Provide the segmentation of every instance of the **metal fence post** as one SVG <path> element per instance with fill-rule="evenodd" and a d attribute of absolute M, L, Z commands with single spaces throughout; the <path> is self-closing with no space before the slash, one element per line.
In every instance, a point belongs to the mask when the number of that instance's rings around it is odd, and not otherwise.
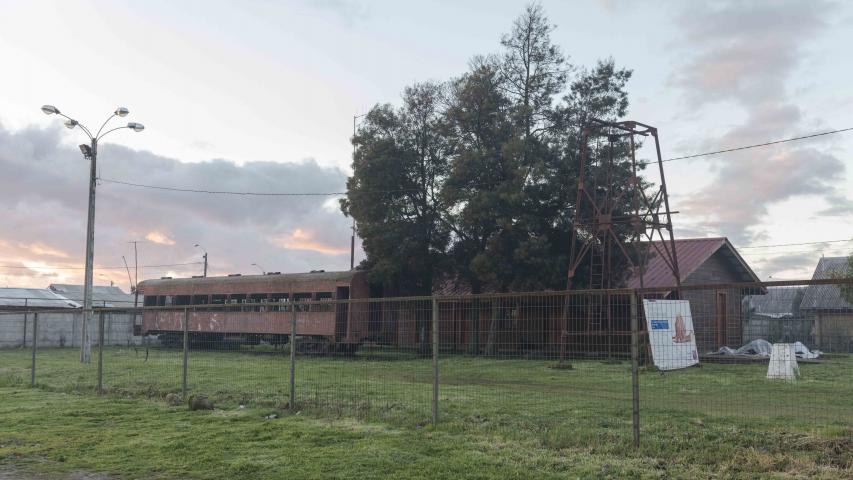
<path fill-rule="evenodd" d="M 637 296 L 636 292 L 632 292 L 630 296 L 631 336 L 631 364 L 632 386 L 632 415 L 633 443 L 636 448 L 640 446 L 639 409 L 639 378 L 638 374 L 639 360 L 639 328 L 638 313 Z"/>
<path fill-rule="evenodd" d="M 183 326 L 183 350 L 182 373 L 182 396 L 186 401 L 187 395 L 187 381 L 188 365 L 189 343 L 188 339 L 189 329 L 189 309 L 185 307 Z"/>
<path fill-rule="evenodd" d="M 98 335 L 98 365 L 97 369 L 98 383 L 97 391 L 99 395 L 103 393 L 103 355 L 104 333 L 104 311 L 99 312 Z"/>
<path fill-rule="evenodd" d="M 31 373 L 31 386 L 34 387 L 35 386 L 36 372 L 36 362 L 37 344 L 38 322 L 38 313 L 36 312 L 33 317 L 32 338 L 32 350 Z"/>
<path fill-rule="evenodd" d="M 432 357 L 433 379 L 432 408 L 432 417 L 433 425 L 437 425 L 438 421 L 439 384 L 439 366 L 438 362 L 439 336 L 439 306 L 438 299 L 433 296 L 432 303 Z"/>
<path fill-rule="evenodd" d="M 289 407 L 292 411 L 295 410 L 295 379 L 296 357 L 296 306 L 295 302 L 291 301 L 291 319 L 290 348 L 290 370 L 289 385 L 290 389 L 289 394 Z"/>
<path fill-rule="evenodd" d="M 28 298 L 24 298 L 24 310 L 25 308 L 24 316 L 23 331 L 23 335 L 22 348 L 26 348 L 27 325 L 28 321 L 28 314 L 27 310 L 28 306 Z"/>

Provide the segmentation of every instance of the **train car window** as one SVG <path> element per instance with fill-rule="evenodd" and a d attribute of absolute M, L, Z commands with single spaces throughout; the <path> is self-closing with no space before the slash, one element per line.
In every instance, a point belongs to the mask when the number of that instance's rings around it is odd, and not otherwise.
<path fill-rule="evenodd" d="M 247 311 L 243 305 L 245 304 L 247 295 L 245 294 L 230 294 L 228 302 L 230 304 L 236 304 L 240 307 L 232 310 L 236 311 Z"/>
<path fill-rule="evenodd" d="M 327 312 L 332 311 L 333 306 L 331 302 L 332 298 L 332 292 L 317 292 L 315 295 L 315 299 L 319 302 L 327 302 L 329 303 L 315 304 L 311 304 L 311 311 L 318 312 Z"/>
<path fill-rule="evenodd" d="M 166 304 L 166 296 L 161 295 L 157 297 L 157 306 L 165 306 Z"/>
<path fill-rule="evenodd" d="M 281 304 L 271 307 L 271 311 L 289 311 L 288 303 L 289 301 L 289 294 L 285 293 L 272 293 L 270 296 L 270 302 L 276 302 Z"/>
<path fill-rule="evenodd" d="M 306 292 L 301 293 L 294 293 L 293 301 L 296 303 L 302 301 L 308 301 L 312 300 L 312 293 Z M 309 310 L 309 305 L 305 304 L 300 304 L 294 306 L 297 312 L 305 312 Z"/>
<path fill-rule="evenodd" d="M 222 305 L 226 303 L 227 301 L 227 295 L 225 294 L 214 294 L 212 295 L 211 296 L 211 304 L 218 305 Z"/>
<path fill-rule="evenodd" d="M 143 305 L 147 307 L 156 306 L 157 304 L 157 296 L 144 296 L 143 299 Z"/>
<path fill-rule="evenodd" d="M 192 304 L 195 305 L 205 305 L 210 303 L 209 298 L 207 295 L 193 295 L 192 300 Z"/>
<path fill-rule="evenodd" d="M 170 306 L 174 305 L 174 296 L 170 295 L 165 295 L 164 297 L 164 301 L 163 305 L 166 306 Z"/>
<path fill-rule="evenodd" d="M 251 303 L 268 303 L 268 294 L 264 293 L 262 294 L 250 294 L 249 299 Z M 266 311 L 268 307 L 264 306 L 254 306 L 252 311 L 258 312 L 262 312 Z"/>
<path fill-rule="evenodd" d="M 174 296 L 173 301 L 174 299 L 174 305 L 188 305 L 190 304 L 191 296 L 189 295 L 176 295 L 178 296 Z"/>

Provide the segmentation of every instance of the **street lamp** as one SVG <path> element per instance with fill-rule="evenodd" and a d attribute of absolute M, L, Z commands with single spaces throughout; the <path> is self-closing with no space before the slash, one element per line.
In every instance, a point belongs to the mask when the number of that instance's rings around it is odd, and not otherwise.
<path fill-rule="evenodd" d="M 203 276 L 205 277 L 207 276 L 208 266 L 208 254 L 205 248 L 199 244 L 195 243 L 194 247 L 200 248 L 204 251 L 203 257 L 204 265 Z"/>
<path fill-rule="evenodd" d="M 92 299 L 95 213 L 95 194 L 97 175 L 97 148 L 99 140 L 111 132 L 127 128 L 139 133 L 145 128 L 142 124 L 133 122 L 104 131 L 108 123 L 115 117 L 125 117 L 130 111 L 124 107 L 119 107 L 106 119 L 97 132 L 93 135 L 90 130 L 76 120 L 62 113 L 59 109 L 52 105 L 42 105 L 41 110 L 48 115 L 58 115 L 65 118 L 64 124 L 68 129 L 80 128 L 90 140 L 89 144 L 80 145 L 81 151 L 86 159 L 90 161 L 90 171 L 89 188 L 85 268 L 81 351 L 81 362 L 87 363 L 91 362 L 91 341 L 88 331 L 89 322 L 92 316 Z"/>
<path fill-rule="evenodd" d="M 251 265 L 257 267 L 261 272 L 263 276 L 264 274 L 265 276 L 266 272 L 263 268 L 263 267 L 256 263 L 252 263 Z"/>

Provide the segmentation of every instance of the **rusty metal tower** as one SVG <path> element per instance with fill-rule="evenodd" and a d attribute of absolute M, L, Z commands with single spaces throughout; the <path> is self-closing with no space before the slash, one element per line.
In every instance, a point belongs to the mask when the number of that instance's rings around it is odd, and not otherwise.
<path fill-rule="evenodd" d="M 571 238 L 567 290 L 575 288 L 575 276 L 583 262 L 588 262 L 588 289 L 601 290 L 619 287 L 629 274 L 638 276 L 642 288 L 645 265 L 650 252 L 654 251 L 671 270 L 676 283 L 676 287 L 680 289 L 680 277 L 672 225 L 672 213 L 670 209 L 657 129 L 635 121 L 609 122 L 592 118 L 582 132 L 577 192 Z M 588 334 L 611 335 L 613 323 L 609 293 L 589 294 L 587 304 L 580 307 L 581 314 L 570 317 L 568 301 L 563 316 L 563 353 L 569 330 L 576 332 L 585 328 Z M 637 136 L 653 138 L 657 162 L 640 163 L 636 160 Z M 654 164 L 658 166 L 660 184 L 655 190 L 637 174 L 642 166 Z M 629 271 L 613 272 L 614 256 L 621 256 Z M 569 320 L 575 321 L 586 318 L 585 325 L 569 326 Z"/>

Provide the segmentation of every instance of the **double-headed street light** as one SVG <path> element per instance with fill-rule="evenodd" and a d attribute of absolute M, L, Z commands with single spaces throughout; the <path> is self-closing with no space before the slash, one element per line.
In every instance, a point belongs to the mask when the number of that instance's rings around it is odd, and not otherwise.
<path fill-rule="evenodd" d="M 97 148 L 99 140 L 111 132 L 122 129 L 129 129 L 139 133 L 145 128 L 141 123 L 132 122 L 104 131 L 104 129 L 113 118 L 128 116 L 129 110 L 124 107 L 119 107 L 106 119 L 97 132 L 93 135 L 90 130 L 76 120 L 62 113 L 54 105 L 45 105 L 40 108 L 47 115 L 58 115 L 66 119 L 64 125 L 70 129 L 79 128 L 86 134 L 90 141 L 88 144 L 81 144 L 80 149 L 86 159 L 90 160 L 90 170 L 89 189 L 85 268 L 81 352 L 81 362 L 89 363 L 91 359 L 91 341 L 88 330 L 92 313 L 92 301 L 95 205 L 95 194 L 97 175 Z"/>

